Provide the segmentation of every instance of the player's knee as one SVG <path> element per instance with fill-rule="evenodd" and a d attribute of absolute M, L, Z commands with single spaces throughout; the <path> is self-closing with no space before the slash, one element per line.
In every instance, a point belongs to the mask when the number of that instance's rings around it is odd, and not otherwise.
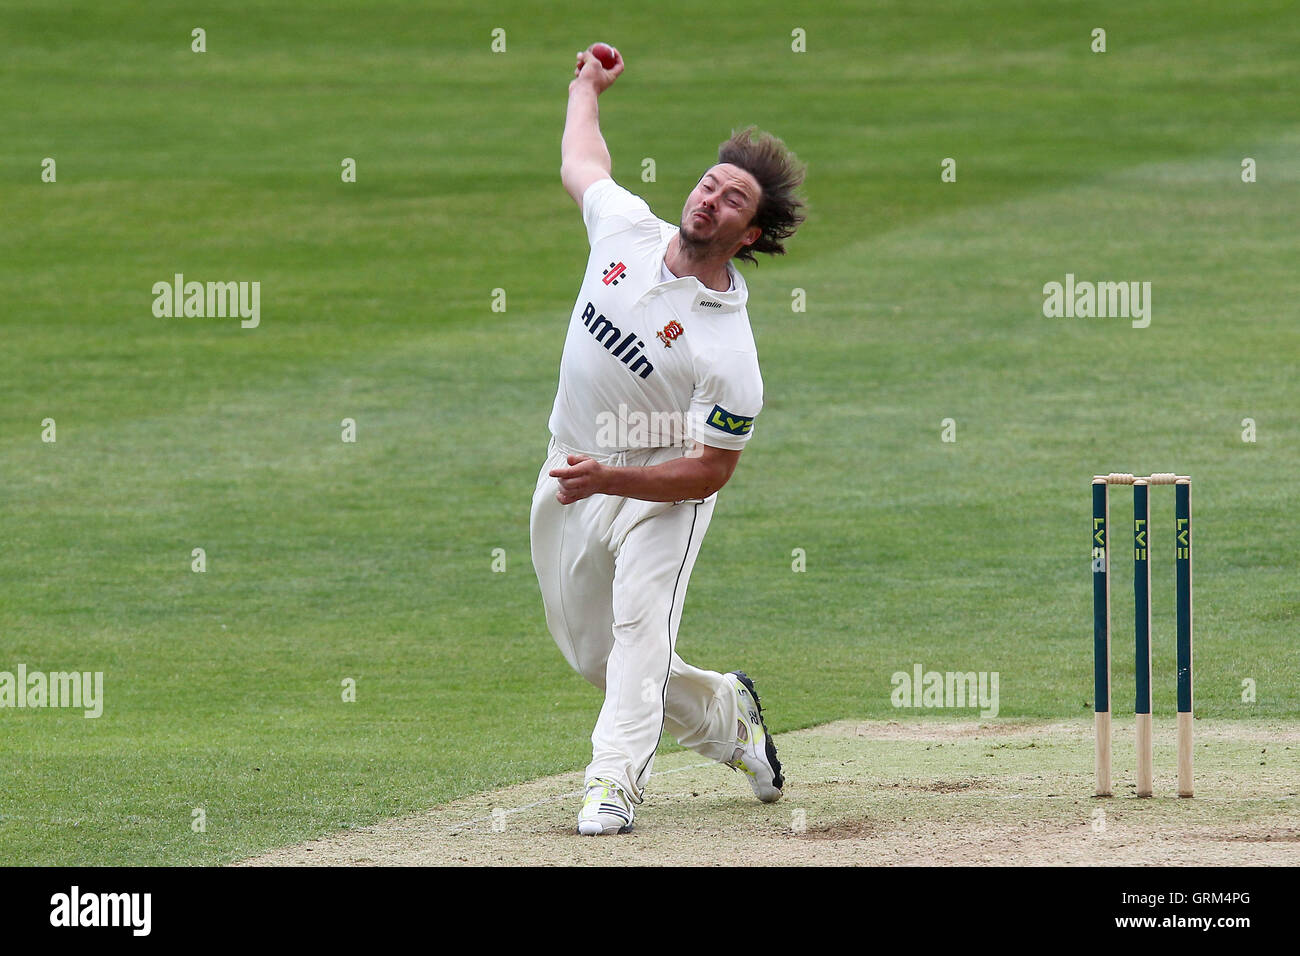
<path fill-rule="evenodd" d="M 570 664 L 582 677 L 595 686 L 603 690 L 606 684 L 606 675 L 609 653 L 608 649 L 598 652 L 575 643 L 570 645 L 572 649 L 572 655 L 566 654 Z"/>
<path fill-rule="evenodd" d="M 606 684 L 606 675 L 608 655 L 603 655 L 598 658 L 592 657 L 581 658 L 577 663 L 576 668 L 583 677 L 597 687 L 603 690 Z"/>

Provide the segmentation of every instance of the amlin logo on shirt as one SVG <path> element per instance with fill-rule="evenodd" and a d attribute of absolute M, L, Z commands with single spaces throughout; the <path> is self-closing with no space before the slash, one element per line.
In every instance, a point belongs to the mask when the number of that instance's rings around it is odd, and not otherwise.
<path fill-rule="evenodd" d="M 638 373 L 640 378 L 645 379 L 654 371 L 654 367 L 640 351 L 645 348 L 645 343 L 638 338 L 636 332 L 628 332 L 625 337 L 620 328 L 615 326 L 605 315 L 597 315 L 594 305 L 588 301 L 581 315 L 583 324 L 601 346 L 615 356 L 633 372 Z"/>

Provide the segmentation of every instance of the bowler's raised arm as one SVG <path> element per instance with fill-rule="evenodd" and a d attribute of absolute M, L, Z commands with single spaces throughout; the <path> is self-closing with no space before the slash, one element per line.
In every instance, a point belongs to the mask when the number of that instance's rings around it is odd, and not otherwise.
<path fill-rule="evenodd" d="M 617 50 L 613 50 L 615 61 L 613 67 L 605 69 L 589 49 L 576 54 L 575 79 L 570 83 L 566 121 L 562 141 L 562 157 L 561 178 L 567 192 L 581 207 L 583 194 L 592 183 L 611 176 L 612 161 L 599 127 L 597 96 L 611 86 L 624 69 L 624 62 Z"/>

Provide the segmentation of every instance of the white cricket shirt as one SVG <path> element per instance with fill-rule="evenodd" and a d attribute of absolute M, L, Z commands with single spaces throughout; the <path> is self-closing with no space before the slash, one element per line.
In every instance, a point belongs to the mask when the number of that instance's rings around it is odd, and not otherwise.
<path fill-rule="evenodd" d="M 608 179 L 595 182 L 584 192 L 582 208 L 591 248 L 584 278 L 570 321 L 561 363 L 559 385 L 549 424 L 553 436 L 565 445 L 597 456 L 628 449 L 682 445 L 687 438 L 725 449 L 741 449 L 752 435 L 754 420 L 762 407 L 763 385 L 746 309 L 747 287 L 732 263 L 726 264 L 732 287 L 727 293 L 709 289 L 693 276 L 671 277 L 663 258 L 678 227 L 655 217 L 645 201 Z"/>

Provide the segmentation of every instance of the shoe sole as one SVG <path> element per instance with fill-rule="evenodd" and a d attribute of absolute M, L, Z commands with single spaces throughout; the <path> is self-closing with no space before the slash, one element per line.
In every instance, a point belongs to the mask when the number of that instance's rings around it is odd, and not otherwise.
<path fill-rule="evenodd" d="M 606 835 L 624 834 L 632 832 L 634 824 L 628 824 L 616 830 L 603 829 L 593 833 L 583 833 L 580 824 L 576 831 L 578 835 L 583 836 L 593 836 L 591 837 Z"/>
<path fill-rule="evenodd" d="M 783 789 L 784 779 L 780 762 L 777 756 L 777 750 L 772 736 L 768 730 L 763 717 L 761 701 L 755 689 L 753 681 L 743 671 L 730 672 L 739 679 L 754 699 L 760 723 L 764 732 L 766 758 L 774 773 L 773 786 L 779 791 Z"/>

